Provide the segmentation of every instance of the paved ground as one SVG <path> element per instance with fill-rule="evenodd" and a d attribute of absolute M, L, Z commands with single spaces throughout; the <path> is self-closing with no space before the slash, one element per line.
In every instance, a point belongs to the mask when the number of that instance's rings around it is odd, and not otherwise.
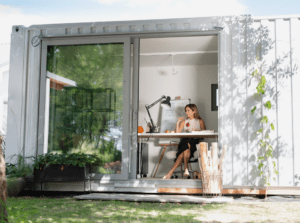
<path fill-rule="evenodd" d="M 138 199 L 141 201 L 151 201 L 151 198 L 155 202 L 174 202 L 179 203 L 183 202 L 196 203 L 215 203 L 248 202 L 300 202 L 300 196 L 268 196 L 266 200 L 264 196 L 224 196 L 218 199 L 214 198 L 210 198 L 194 195 L 158 195 L 132 194 L 104 193 L 96 193 L 86 194 L 74 192 L 49 192 L 43 191 L 45 192 L 31 191 L 22 191 L 20 196 L 45 197 L 55 198 L 68 197 L 74 197 L 77 199 L 89 199 L 118 200 L 118 197 L 122 198 L 122 200 L 126 200 L 125 198 L 129 198 L 127 200 L 131 200 Z M 103 195 L 102 199 L 99 195 Z M 92 195 L 95 198 L 91 198 Z M 169 199 L 171 201 L 165 201 Z"/>
<path fill-rule="evenodd" d="M 261 197 L 255 196 L 225 196 L 213 198 L 200 196 L 182 195 L 157 195 L 135 194 L 129 194 L 107 193 L 91 193 L 91 194 L 75 196 L 73 197 L 80 200 L 83 199 L 88 199 L 93 200 L 97 199 L 102 200 L 121 200 L 145 202 L 159 202 L 182 203 L 218 203 L 245 202 L 300 202 L 300 196 L 268 196 L 267 198 L 260 196 Z"/>
<path fill-rule="evenodd" d="M 235 196 L 234 198 L 234 202 L 300 202 L 300 196 L 271 196 L 271 195 L 266 198 L 263 196 L 264 197 L 250 196 Z"/>
<path fill-rule="evenodd" d="M 81 200 L 86 200 L 84 199 L 93 200 L 117 200 L 126 201 L 147 202 L 155 202 L 182 203 L 229 203 L 233 202 L 233 198 L 231 197 L 223 197 L 209 198 L 201 196 L 176 195 L 162 195 L 150 194 L 152 195 L 146 194 L 125 194 L 105 193 L 90 193 L 92 194 L 76 196 L 74 198 Z"/>

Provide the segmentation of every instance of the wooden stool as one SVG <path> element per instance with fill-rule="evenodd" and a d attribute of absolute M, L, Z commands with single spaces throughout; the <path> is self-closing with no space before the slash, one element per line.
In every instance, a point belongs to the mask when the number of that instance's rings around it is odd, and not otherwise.
<path fill-rule="evenodd" d="M 164 148 L 159 159 L 158 166 L 157 164 L 156 170 L 153 176 L 154 179 L 156 174 L 156 173 L 161 162 L 167 147 L 168 146 L 178 146 L 179 143 L 166 143 L 162 144 L 159 144 L 159 146 L 164 146 Z"/>

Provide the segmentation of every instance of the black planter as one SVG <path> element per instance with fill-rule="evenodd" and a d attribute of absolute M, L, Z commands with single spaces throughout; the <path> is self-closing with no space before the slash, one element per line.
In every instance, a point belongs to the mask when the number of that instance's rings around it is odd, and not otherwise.
<path fill-rule="evenodd" d="M 41 181 L 45 182 L 49 181 L 53 182 L 60 181 L 73 181 L 82 180 L 86 179 L 88 175 L 90 172 L 90 166 L 81 167 L 72 165 L 51 164 L 46 167 L 44 165 L 41 170 L 39 169 L 34 169 L 34 178 L 35 182 L 39 182 Z"/>
<path fill-rule="evenodd" d="M 42 169 L 34 169 L 34 179 L 35 183 L 41 183 L 41 191 L 42 189 L 42 183 L 45 182 L 61 182 L 80 181 L 84 181 L 84 192 L 85 190 L 85 181 L 88 180 L 88 174 L 90 173 L 90 169 L 91 169 L 89 165 L 82 167 L 71 165 L 52 164 L 47 166 L 45 166 L 44 165 Z"/>

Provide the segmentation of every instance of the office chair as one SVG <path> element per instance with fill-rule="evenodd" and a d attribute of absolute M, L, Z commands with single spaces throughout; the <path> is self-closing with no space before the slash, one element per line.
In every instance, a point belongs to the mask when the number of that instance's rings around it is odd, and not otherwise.
<path fill-rule="evenodd" d="M 199 178 L 198 177 L 197 173 L 195 176 L 195 171 L 196 173 L 201 172 L 192 169 L 191 163 L 198 163 L 198 152 L 197 149 L 194 153 L 194 157 L 188 162 L 188 166 L 190 174 L 195 179 Z M 177 173 L 178 175 L 180 172 L 183 178 L 184 169 L 183 167 L 184 165 L 184 163 L 182 163 L 180 171 L 174 171 L 172 177 L 171 175 L 171 179 L 177 179 L 178 177 Z M 174 159 L 175 162 L 176 155 L 176 151 L 169 151 L 166 153 L 166 157 L 169 159 Z M 191 178 L 190 176 L 186 179 L 190 179 Z"/>
<path fill-rule="evenodd" d="M 194 156 L 190 161 L 189 159 L 188 166 L 189 171 L 190 175 L 187 178 L 187 179 L 191 179 L 191 174 L 193 178 L 193 179 L 197 179 L 198 177 L 198 175 L 194 173 L 198 173 L 198 171 L 192 169 L 191 163 L 198 163 L 198 153 L 199 152 L 195 151 Z M 181 173 L 182 177 L 183 177 L 184 170 L 183 166 L 184 168 L 184 163 L 182 163 L 181 168 L 181 170 L 179 171 L 174 171 L 172 177 L 171 175 L 171 179 L 176 179 L 178 178 L 177 174 L 180 173 Z"/>

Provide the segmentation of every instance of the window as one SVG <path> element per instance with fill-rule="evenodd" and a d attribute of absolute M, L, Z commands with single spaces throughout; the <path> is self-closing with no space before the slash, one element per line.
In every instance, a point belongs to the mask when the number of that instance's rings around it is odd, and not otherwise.
<path fill-rule="evenodd" d="M 129 96 L 123 94 L 128 91 L 129 84 L 123 81 L 129 79 L 129 70 L 130 60 L 125 60 L 124 55 L 129 48 L 129 43 L 121 42 L 116 42 L 85 44 L 64 45 L 64 40 L 56 44 L 48 43 L 46 50 L 45 99 L 44 139 L 43 148 L 44 153 L 52 152 L 65 153 L 72 153 L 81 152 L 87 154 L 95 155 L 101 158 L 103 165 L 98 167 L 96 171 L 99 174 L 121 175 L 121 178 L 127 178 L 128 172 L 127 164 L 123 162 L 128 152 L 128 147 L 123 139 L 127 137 L 128 131 L 129 121 L 123 118 L 125 112 L 126 117 L 129 112 L 128 105 Z"/>

